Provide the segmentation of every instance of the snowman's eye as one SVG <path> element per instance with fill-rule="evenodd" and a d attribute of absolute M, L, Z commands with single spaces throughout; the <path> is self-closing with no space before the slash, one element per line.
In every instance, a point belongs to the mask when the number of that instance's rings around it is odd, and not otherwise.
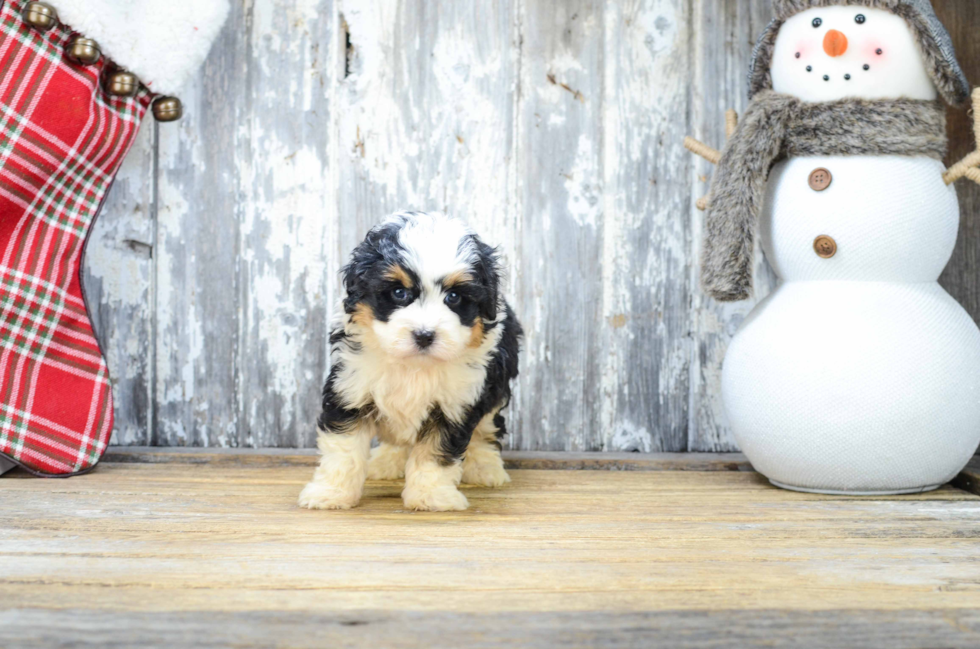
<path fill-rule="evenodd" d="M 862 14 L 858 14 L 855 18 L 855 22 L 858 24 L 864 24 L 866 21 L 866 16 Z"/>
<path fill-rule="evenodd" d="M 819 18 L 815 18 L 812 22 L 812 26 L 815 28 L 819 28 L 822 24 L 822 19 L 818 17 Z"/>

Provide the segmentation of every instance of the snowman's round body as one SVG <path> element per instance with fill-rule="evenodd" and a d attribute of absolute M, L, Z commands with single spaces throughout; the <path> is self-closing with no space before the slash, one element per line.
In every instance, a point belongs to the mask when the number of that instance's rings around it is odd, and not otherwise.
<path fill-rule="evenodd" d="M 928 157 L 843 157 L 794 158 L 776 165 L 771 174 L 760 229 L 764 253 L 783 282 L 747 318 L 727 352 L 722 375 L 722 397 L 736 440 L 757 469 L 781 487 L 828 492 L 889 493 L 924 491 L 948 482 L 962 469 L 980 443 L 980 332 L 966 311 L 936 283 L 955 246 L 959 217 L 955 191 L 942 182 L 942 164 Z M 813 243 L 820 236 L 831 237 L 838 248 L 830 258 L 819 255 Z M 810 176 L 816 171 L 830 176 L 830 186 L 818 191 L 811 187 Z"/>
<path fill-rule="evenodd" d="M 936 283 L 954 249 L 960 216 L 955 191 L 943 183 L 943 164 L 926 156 L 793 157 L 776 165 L 770 173 L 760 226 L 762 248 L 782 283 L 751 312 L 730 345 L 722 370 L 722 397 L 735 439 L 757 469 L 778 486 L 801 490 L 838 493 L 903 493 L 929 490 L 948 482 L 962 469 L 980 444 L 980 332 L 968 313 Z M 905 97 L 928 100 L 937 96 L 922 65 L 909 67 L 916 50 L 905 21 L 889 12 L 858 7 L 828 7 L 801 12 L 785 23 L 776 42 L 772 67 L 773 89 L 799 96 L 805 101 L 825 101 L 868 92 L 868 98 Z M 849 32 L 853 57 L 840 56 L 840 37 L 824 57 L 816 39 L 832 27 Z M 877 71 L 897 66 L 865 84 L 856 76 L 869 59 Z"/>

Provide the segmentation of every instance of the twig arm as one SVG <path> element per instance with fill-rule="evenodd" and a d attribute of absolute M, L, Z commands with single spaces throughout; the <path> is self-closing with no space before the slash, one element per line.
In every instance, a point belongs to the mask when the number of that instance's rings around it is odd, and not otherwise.
<path fill-rule="evenodd" d="M 733 108 L 726 111 L 725 119 L 726 117 L 726 139 L 729 139 L 734 133 L 738 124 L 738 114 Z"/>
<path fill-rule="evenodd" d="M 977 170 L 977 166 L 980 165 L 980 151 L 975 151 L 959 162 L 955 164 L 946 171 L 944 175 L 944 180 L 947 185 L 952 184 L 959 179 L 972 176 L 969 172 Z"/>
<path fill-rule="evenodd" d="M 684 138 L 684 145 L 688 150 L 697 155 L 714 164 L 718 164 L 721 158 L 721 152 L 689 136 Z"/>
<path fill-rule="evenodd" d="M 980 87 L 974 89 L 972 94 L 974 126 L 974 133 L 976 140 L 978 152 L 980 149 Z"/>
<path fill-rule="evenodd" d="M 722 155 L 721 151 L 713 148 L 691 137 L 685 137 L 683 146 L 693 153 L 716 165 L 720 162 Z M 735 110 L 729 109 L 725 115 L 725 121 L 726 139 L 730 139 L 738 125 L 738 115 Z M 707 195 L 697 200 L 695 204 L 698 209 L 705 212 L 709 206 L 709 201 Z"/>
<path fill-rule="evenodd" d="M 976 139 L 977 149 L 972 153 L 959 162 L 950 167 L 943 176 L 944 181 L 948 186 L 962 178 L 966 178 L 980 184 L 980 148 L 980 87 L 973 91 L 973 106 L 974 134 Z"/>

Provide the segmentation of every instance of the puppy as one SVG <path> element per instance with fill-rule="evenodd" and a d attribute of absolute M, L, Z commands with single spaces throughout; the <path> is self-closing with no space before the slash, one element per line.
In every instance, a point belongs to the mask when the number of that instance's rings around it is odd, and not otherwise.
<path fill-rule="evenodd" d="M 433 511 L 465 510 L 468 500 L 457 488 L 460 482 L 494 488 L 510 481 L 499 452 L 506 425 L 500 412 L 511 398 L 510 382 L 516 377 L 522 328 L 500 292 L 501 272 L 498 253 L 460 222 L 439 214 L 397 213 L 368 233 L 342 272 L 346 292 L 342 318 L 331 331 L 331 370 L 323 392 L 323 411 L 318 420 L 320 464 L 299 497 L 300 506 L 315 509 L 347 509 L 359 504 L 366 479 L 406 479 L 402 496 L 406 509 Z M 379 437 L 380 445 L 371 450 L 373 437 Z"/>

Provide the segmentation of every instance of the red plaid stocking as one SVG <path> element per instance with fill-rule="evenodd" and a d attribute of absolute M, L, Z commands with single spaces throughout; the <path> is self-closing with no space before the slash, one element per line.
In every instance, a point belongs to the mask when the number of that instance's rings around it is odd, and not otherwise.
<path fill-rule="evenodd" d="M 107 368 L 92 328 L 80 282 L 80 266 L 85 244 L 102 202 L 121 163 L 129 149 L 153 96 L 144 89 L 134 98 L 108 97 L 99 84 L 107 60 L 88 66 L 73 63 L 63 55 L 73 31 L 62 25 L 42 34 L 25 24 L 20 14 L 22 0 L 7 0 L 0 9 L 0 452 L 32 472 L 43 475 L 67 475 L 91 469 L 105 451 L 112 429 L 112 399 Z"/>

